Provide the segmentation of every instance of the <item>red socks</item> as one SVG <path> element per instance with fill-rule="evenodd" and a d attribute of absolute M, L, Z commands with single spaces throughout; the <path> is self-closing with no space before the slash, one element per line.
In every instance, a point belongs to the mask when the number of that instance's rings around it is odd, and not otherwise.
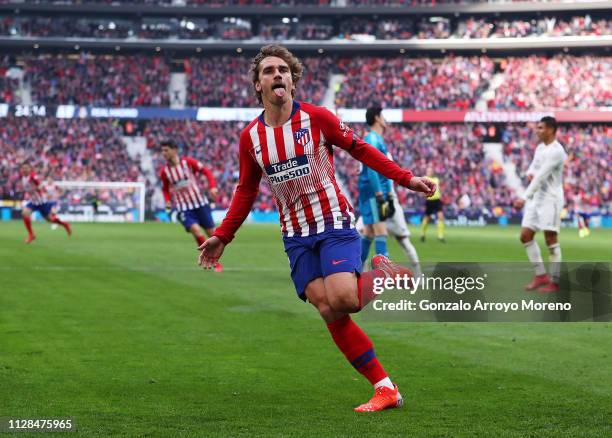
<path fill-rule="evenodd" d="M 359 308 L 362 309 L 371 301 L 378 295 L 374 291 L 374 280 L 377 278 L 385 278 L 386 274 L 381 270 L 377 269 L 373 269 L 362 273 L 358 278 L 358 288 Z"/>
<path fill-rule="evenodd" d="M 204 236 L 198 236 L 194 235 L 194 237 L 198 245 L 198 247 L 202 245 L 205 241 L 206 240 Z"/>
<path fill-rule="evenodd" d="M 327 326 L 335 343 L 355 369 L 365 377 L 373 385 L 388 376 L 376 357 L 371 340 L 368 337 L 360 328 L 357 324 L 353 322 L 349 315 L 346 315 L 337 320 L 327 324 Z"/>
<path fill-rule="evenodd" d="M 33 232 L 31 222 L 31 217 L 27 216 L 23 216 L 23 221 L 28 232 L 31 237 L 33 234 Z"/>
<path fill-rule="evenodd" d="M 58 224 L 66 228 L 67 224 L 67 223 L 62 221 L 56 216 L 54 216 L 51 220 L 52 223 Z"/>

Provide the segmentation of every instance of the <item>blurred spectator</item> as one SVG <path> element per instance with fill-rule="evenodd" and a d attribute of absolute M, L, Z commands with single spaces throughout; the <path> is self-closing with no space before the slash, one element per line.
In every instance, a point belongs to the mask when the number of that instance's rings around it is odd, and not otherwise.
<path fill-rule="evenodd" d="M 78 55 L 44 55 L 24 58 L 24 67 L 27 81 L 32 85 L 32 103 L 43 104 L 69 104 L 122 107 L 137 106 L 169 106 L 168 92 L 169 76 L 169 68 L 164 58 L 157 56 L 136 55 L 124 56 L 90 55 L 82 53 Z"/>
<path fill-rule="evenodd" d="M 612 106 L 612 57 L 576 56 L 560 55 L 551 58 L 533 55 L 525 58 L 518 58 L 512 57 L 502 61 L 501 67 L 505 75 L 503 83 L 496 91 L 494 101 L 489 105 L 501 109 L 586 109 L 600 107 Z"/>
<path fill-rule="evenodd" d="M 192 106 L 252 107 L 259 106 L 254 94 L 253 87 L 248 73 L 250 66 L 250 57 L 225 55 L 205 58 L 193 58 L 185 62 L 185 70 L 189 77 L 188 104 Z M 306 100 L 316 104 L 320 104 L 326 91 L 333 61 L 330 56 L 300 58 L 305 67 L 305 72 L 297 86 L 296 96 L 297 100 Z"/>
<path fill-rule="evenodd" d="M 410 16 L 391 17 L 387 16 L 327 17 L 259 17 L 252 18 L 234 17 L 214 18 L 178 17 L 134 17 L 120 18 L 98 17 L 93 15 L 76 18 L 56 16 L 24 15 L 0 16 L 0 35 L 50 37 L 56 36 L 101 38 L 192 39 L 202 39 L 215 38 L 233 40 L 254 38 L 260 40 L 284 40 L 296 38 L 310 40 L 327 40 L 337 37 L 347 39 L 372 38 L 384 40 L 392 39 L 491 38 L 553 36 L 595 36 L 612 34 L 612 21 L 604 17 L 576 16 L 570 18 L 554 17 L 530 17 L 512 20 L 489 17 L 461 19 L 436 16 L 417 18 Z M 451 33 L 451 27 L 456 29 Z"/>
<path fill-rule="evenodd" d="M 414 23 L 411 17 L 403 17 L 398 19 L 384 18 L 380 18 L 376 20 L 371 18 L 361 18 L 354 17 L 345 19 L 340 22 L 340 35 L 344 38 L 350 39 L 355 35 L 369 35 L 379 39 L 409 39 L 413 37 L 414 33 Z"/>
<path fill-rule="evenodd" d="M 417 23 L 417 39 L 433 39 L 450 38 L 450 19 L 443 17 L 429 17 L 420 19 Z"/>
<path fill-rule="evenodd" d="M 544 36 L 577 36 L 600 35 L 608 35 L 612 34 L 612 20 L 601 18 L 594 20 L 588 14 L 584 16 L 576 16 L 566 20 L 562 18 L 549 17 L 527 20 L 496 20 L 494 23 L 495 28 L 492 37 L 521 37 Z"/>
<path fill-rule="evenodd" d="M 13 104 L 20 103 L 18 95 L 19 81 L 11 75 L 11 69 L 14 65 L 9 55 L 0 55 L 0 103 L 6 103 Z"/>
<path fill-rule="evenodd" d="M 390 58 L 356 57 L 349 59 L 339 59 L 336 63 L 336 70 L 345 75 L 345 80 L 336 96 L 336 107 L 365 108 L 375 101 L 388 108 L 406 108 L 427 109 L 446 108 L 465 109 L 473 107 L 480 93 L 485 90 L 493 73 L 494 67 L 493 61 L 487 57 L 451 57 L 441 59 L 411 58 L 404 57 Z"/>
<path fill-rule="evenodd" d="M 491 35 L 494 25 L 483 18 L 476 19 L 472 17 L 467 20 L 459 22 L 455 34 L 456 37 L 469 39 L 470 38 L 487 38 Z"/>
<path fill-rule="evenodd" d="M 102 38 L 126 38 L 133 35 L 132 21 L 124 19 L 104 18 L 91 17 L 87 18 L 60 17 L 56 16 L 51 17 L 35 16 L 17 16 L 15 17 L 6 17 L 0 20 L 0 34 L 5 35 L 46 37 L 55 36 Z"/>
<path fill-rule="evenodd" d="M 122 129 L 117 123 L 107 120 L 96 120 L 41 118 L 3 118 L 0 124 L 0 199 L 22 199 L 19 170 L 21 164 L 27 161 L 44 180 L 113 181 L 137 181 L 143 179 L 138 163 L 130 158 L 121 139 Z"/>

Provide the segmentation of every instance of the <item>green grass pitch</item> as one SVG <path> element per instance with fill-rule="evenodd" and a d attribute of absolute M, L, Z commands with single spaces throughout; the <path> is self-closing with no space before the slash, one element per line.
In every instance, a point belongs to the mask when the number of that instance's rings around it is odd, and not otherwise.
<path fill-rule="evenodd" d="M 371 415 L 356 415 L 351 409 L 371 397 L 371 386 L 350 367 L 333 343 L 314 309 L 296 299 L 277 226 L 245 226 L 222 259 L 227 269 L 222 275 L 197 269 L 195 243 L 175 224 L 74 224 L 74 237 L 67 239 L 62 229 L 52 231 L 47 224 L 35 223 L 38 239 L 30 246 L 23 245 L 25 230 L 20 222 L 0 223 L 0 417 L 73 417 L 80 436 L 290 436 L 377 437 L 381 436 L 482 437 L 610 436 L 612 412 L 612 328 L 610 323 L 524 324 L 466 323 L 363 323 L 363 327 L 372 338 L 383 365 L 398 384 L 406 400 L 405 408 Z M 435 228 L 426 244 L 414 241 L 423 261 L 525 261 L 525 253 L 517 238 L 519 228 L 447 228 L 447 245 L 435 241 Z M 560 233 L 564 260 L 610 260 L 611 230 L 595 230 L 589 239 L 578 239 L 575 229 Z M 391 256 L 403 260 L 398 245 L 391 243 Z"/>

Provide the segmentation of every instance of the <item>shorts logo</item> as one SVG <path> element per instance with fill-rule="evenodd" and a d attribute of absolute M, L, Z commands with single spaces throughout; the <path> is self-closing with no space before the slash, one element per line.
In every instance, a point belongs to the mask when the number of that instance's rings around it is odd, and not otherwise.
<path fill-rule="evenodd" d="M 302 146 L 306 145 L 310 142 L 311 138 L 309 129 L 305 128 L 301 128 L 294 133 L 294 138 L 297 143 Z"/>
<path fill-rule="evenodd" d="M 289 159 L 273 164 L 264 167 L 269 179 L 272 184 L 282 183 L 294 179 L 309 175 L 311 171 L 309 162 L 305 154 L 297 157 Z"/>
<path fill-rule="evenodd" d="M 337 265 L 339 264 L 347 261 L 347 259 L 344 259 L 340 260 L 332 260 L 332 265 L 336 266 Z"/>

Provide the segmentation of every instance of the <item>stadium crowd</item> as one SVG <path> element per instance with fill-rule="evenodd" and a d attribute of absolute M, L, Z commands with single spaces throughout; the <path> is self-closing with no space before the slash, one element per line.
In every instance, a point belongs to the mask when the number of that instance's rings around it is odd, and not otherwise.
<path fill-rule="evenodd" d="M 501 73 L 503 80 L 487 103 L 489 109 L 586 109 L 612 106 L 612 57 L 560 55 L 551 57 L 539 56 L 502 58 L 495 60 L 486 56 L 447 56 L 443 58 L 414 58 L 406 56 L 385 57 L 351 56 L 304 56 L 305 73 L 298 87 L 297 98 L 321 103 L 326 92 L 331 73 L 342 74 L 344 78 L 335 91 L 336 107 L 365 108 L 373 101 L 382 102 L 389 108 L 440 109 L 472 109 L 489 85 L 494 73 Z M 20 81 L 15 72 L 22 68 L 25 88 L 30 88 L 31 103 L 48 105 L 65 104 L 120 107 L 143 106 L 169 106 L 170 60 L 162 56 L 91 55 L 83 52 L 75 55 L 52 55 L 22 56 L 15 59 L 6 55 L 0 58 L 0 102 L 13 104 L 22 103 Z M 250 55 L 215 55 L 176 60 L 174 66 L 187 74 L 186 106 L 257 107 L 257 102 L 252 92 L 248 74 Z"/>
<path fill-rule="evenodd" d="M 365 108 L 373 102 L 383 102 L 388 108 L 408 108 L 431 109 L 444 108 L 465 109 L 474 107 L 480 93 L 486 89 L 494 71 L 494 62 L 488 57 L 477 57 L 449 56 L 442 59 L 416 58 L 388 58 L 356 57 L 349 59 L 344 58 L 337 61 L 335 67 L 337 72 L 345 75 L 345 79 L 336 95 L 336 107 Z"/>
<path fill-rule="evenodd" d="M 18 103 L 19 99 L 17 95 L 18 85 L 18 80 L 12 76 L 9 72 L 13 64 L 13 63 L 9 55 L 0 56 L 0 103 L 6 103 L 11 104 Z"/>
<path fill-rule="evenodd" d="M 20 165 L 25 162 L 29 163 L 41 178 L 48 180 L 109 181 L 138 181 L 144 179 L 140 170 L 139 161 L 131 159 L 121 138 L 122 128 L 118 123 L 107 120 L 94 120 L 43 118 L 9 118 L 1 119 L 0 128 L 0 199 L 22 199 L 21 180 L 19 173 Z"/>
<path fill-rule="evenodd" d="M 612 20 L 602 17 L 591 18 L 589 14 L 567 18 L 539 17 L 511 20 L 488 17 L 461 19 L 435 16 L 416 18 L 410 16 L 390 17 L 342 17 L 338 18 L 316 17 L 293 17 L 254 19 L 246 17 L 203 18 L 171 17 L 115 18 L 89 16 L 71 17 L 30 15 L 8 16 L 0 17 L 0 35 L 31 37 L 51 37 L 55 36 L 72 37 L 132 39 L 136 38 L 159 39 L 175 38 L 186 39 L 207 39 L 248 40 L 254 38 L 258 40 L 290 40 L 295 39 L 316 40 L 372 38 L 385 40 L 392 39 L 495 38 L 517 37 L 610 35 L 612 31 Z"/>
<path fill-rule="evenodd" d="M 593 19 L 588 14 L 584 16 L 575 16 L 568 19 L 558 19 L 554 17 L 549 17 L 527 20 L 495 20 L 492 35 L 494 37 L 520 37 L 543 36 L 576 36 L 609 35 L 612 33 L 612 20 L 603 18 Z"/>
<path fill-rule="evenodd" d="M 125 107 L 130 106 L 169 106 L 168 90 L 169 76 L 169 68 L 164 58 L 156 56 L 135 55 L 129 56 L 96 56 L 82 53 L 78 55 L 43 55 L 23 58 L 25 77 L 31 86 L 32 102 L 40 104 L 68 104 Z"/>
<path fill-rule="evenodd" d="M 251 59 L 247 56 L 226 56 L 221 56 L 202 58 L 193 58 L 185 62 L 185 70 L 189 78 L 188 105 L 195 106 L 253 107 L 258 106 L 248 74 Z M 328 84 L 329 76 L 334 60 L 330 57 L 306 57 L 301 59 L 305 67 L 305 72 L 299 83 L 299 96 L 308 96 L 307 100 L 316 103 L 321 103 Z"/>
<path fill-rule="evenodd" d="M 74 5 L 87 4 L 115 4 L 119 5 L 126 4 L 167 6 L 211 6 L 215 7 L 224 6 L 325 6 L 341 7 L 362 6 L 434 6 L 437 4 L 467 4 L 482 3 L 482 0 L 128 0 L 33 0 L 32 3 L 47 4 L 70 4 Z M 521 2 L 525 0 L 486 0 L 490 3 L 511 2 Z M 24 0 L 0 0 L 0 4 L 22 3 Z M 539 2 L 545 2 L 549 0 L 536 0 Z"/>
<path fill-rule="evenodd" d="M 489 103 L 490 107 L 501 109 L 584 109 L 598 107 L 612 106 L 612 57 L 577 56 L 560 55 L 550 58 L 533 55 L 528 57 L 512 57 L 502 60 L 500 66 L 504 74 L 504 80 L 501 85 L 496 91 L 494 100 Z"/>

